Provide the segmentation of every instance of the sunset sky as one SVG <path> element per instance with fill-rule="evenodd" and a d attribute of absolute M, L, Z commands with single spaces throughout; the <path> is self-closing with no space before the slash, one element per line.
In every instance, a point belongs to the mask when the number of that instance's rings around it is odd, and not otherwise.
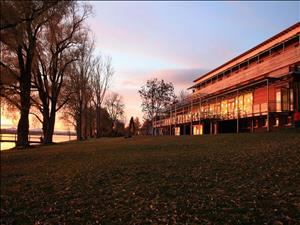
<path fill-rule="evenodd" d="M 150 78 L 162 78 L 174 84 L 176 93 L 191 86 L 193 79 L 227 61 L 295 23 L 300 20 L 300 9 L 299 2 L 275 1 L 260 2 L 256 1 L 250 2 L 216 2 L 212 1 L 208 2 L 91 2 L 94 8 L 94 15 L 87 20 L 96 39 L 96 51 L 111 55 L 115 73 L 110 90 L 119 93 L 123 96 L 126 108 L 127 123 L 131 116 L 139 116 L 142 120 L 141 103 L 137 90 Z"/>

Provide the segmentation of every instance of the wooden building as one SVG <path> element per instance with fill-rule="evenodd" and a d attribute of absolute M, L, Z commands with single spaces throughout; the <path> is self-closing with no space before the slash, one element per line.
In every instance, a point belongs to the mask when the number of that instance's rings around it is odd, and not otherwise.
<path fill-rule="evenodd" d="M 181 103 L 175 103 L 157 116 L 153 122 L 156 134 L 165 135 L 186 135 L 213 134 L 231 132 L 247 132 L 268 131 L 284 127 L 293 126 L 300 123 L 300 48 L 299 44 L 300 32 L 300 23 L 297 23 L 251 49 L 220 66 L 194 80 L 194 85 L 188 89 L 192 89 L 193 93 Z"/>

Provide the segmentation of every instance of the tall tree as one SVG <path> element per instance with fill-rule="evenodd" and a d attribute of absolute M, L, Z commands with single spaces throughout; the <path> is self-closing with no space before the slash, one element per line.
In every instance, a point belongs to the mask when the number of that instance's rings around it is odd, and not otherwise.
<path fill-rule="evenodd" d="M 84 4 L 80 15 L 79 12 L 81 8 L 76 2 L 70 2 L 73 4 L 69 4 L 65 14 L 57 15 L 50 20 L 42 33 L 42 37 L 40 42 L 38 42 L 38 49 L 37 58 L 34 69 L 33 87 L 37 90 L 39 99 L 32 98 L 34 104 L 40 111 L 42 115 L 42 119 L 44 139 L 44 143 L 47 144 L 52 143 L 56 116 L 56 112 L 59 110 L 69 101 L 71 93 L 68 92 L 64 86 L 64 80 L 66 79 L 66 75 L 71 73 L 70 65 L 78 59 L 82 53 L 81 44 L 82 46 L 82 38 L 85 32 L 83 23 L 90 11 L 89 7 Z"/>
<path fill-rule="evenodd" d="M 104 104 L 108 113 L 109 113 L 110 117 L 112 121 L 112 132 L 114 132 L 114 127 L 116 126 L 116 122 L 123 116 L 124 112 L 124 108 L 125 106 L 122 99 L 122 95 L 121 97 L 118 93 L 110 93 L 112 94 L 108 95 L 106 99 Z"/>
<path fill-rule="evenodd" d="M 134 120 L 132 116 L 129 123 L 128 132 L 129 133 L 128 136 L 130 137 L 135 134 L 136 129 L 135 126 Z"/>
<path fill-rule="evenodd" d="M 178 93 L 180 94 L 177 96 L 177 101 L 180 103 L 185 101 L 189 95 L 189 94 L 186 90 L 182 90 Z"/>
<path fill-rule="evenodd" d="M 152 123 L 149 119 L 145 119 L 141 128 L 140 127 L 141 134 L 146 135 L 151 135 L 152 133 L 151 128 L 152 130 Z"/>
<path fill-rule="evenodd" d="M 138 117 L 137 116 L 134 120 L 135 130 L 135 135 L 137 135 L 138 134 L 141 127 L 141 124 Z"/>
<path fill-rule="evenodd" d="M 92 118 L 94 113 L 94 110 L 91 103 L 92 97 L 91 74 L 93 70 L 94 62 L 93 55 L 94 43 L 89 39 L 88 35 L 84 36 L 83 34 L 84 39 L 79 51 L 79 55 L 78 60 L 71 65 L 71 72 L 68 81 L 66 85 L 69 93 L 71 94 L 70 99 L 67 103 L 65 109 L 75 122 L 75 126 L 77 135 L 77 140 L 81 140 L 87 136 L 88 130 L 88 126 L 90 129 L 89 136 L 92 136 L 93 131 L 91 131 L 93 124 Z"/>
<path fill-rule="evenodd" d="M 0 37 L 1 43 L 1 47 L 5 48 L 11 55 L 12 60 L 6 61 L 7 57 L 1 57 L 0 65 L 8 71 L 9 71 L 9 75 L 13 76 L 18 80 L 10 85 L 4 85 L 0 88 L 8 88 L 15 93 L 13 97 L 17 95 L 19 99 L 16 103 L 17 108 L 20 110 L 20 117 L 17 129 L 17 146 L 21 146 L 25 147 L 29 145 L 28 137 L 29 131 L 29 121 L 30 99 L 32 72 L 32 66 L 35 59 L 37 41 L 43 26 L 58 14 L 63 14 L 65 6 L 69 2 L 51 1 L 1 1 L 1 33 Z M 6 92 L 2 92 L 3 96 L 10 102 L 14 102 Z"/>
<path fill-rule="evenodd" d="M 145 114 L 145 119 L 149 119 L 153 122 L 154 117 L 159 115 L 166 106 L 170 104 L 175 99 L 174 88 L 173 84 L 171 83 L 172 82 L 168 83 L 163 80 L 160 80 L 160 82 L 157 78 L 153 78 L 155 79 L 148 80 L 146 84 L 147 85 L 142 86 L 140 90 L 138 91 L 142 99 L 142 110 Z"/>
<path fill-rule="evenodd" d="M 103 57 L 99 56 L 96 60 L 94 67 L 95 68 L 92 74 L 92 79 L 93 101 L 95 107 L 96 113 L 96 136 L 97 138 L 101 137 L 101 107 L 107 90 L 114 72 L 113 68 L 111 64 L 111 58 L 109 57 Z"/>

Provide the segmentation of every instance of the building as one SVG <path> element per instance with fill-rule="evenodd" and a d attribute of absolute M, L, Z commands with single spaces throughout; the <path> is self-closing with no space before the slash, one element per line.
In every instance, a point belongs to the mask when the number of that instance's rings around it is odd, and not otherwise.
<path fill-rule="evenodd" d="M 194 80 L 194 85 L 190 87 L 193 92 L 186 100 L 180 103 L 175 103 L 157 116 L 153 122 L 154 129 L 156 130 L 156 134 L 165 135 L 187 135 L 212 134 L 232 132 L 249 132 L 268 131 L 283 127 L 293 126 L 295 123 L 299 123 L 300 107 L 300 48 L 299 44 L 300 32 L 300 22 L 299 22 L 249 50 L 218 67 Z"/>

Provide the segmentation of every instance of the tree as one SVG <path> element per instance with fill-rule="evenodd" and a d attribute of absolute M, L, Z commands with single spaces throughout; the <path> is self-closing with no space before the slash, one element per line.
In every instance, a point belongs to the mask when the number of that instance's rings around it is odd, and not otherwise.
<path fill-rule="evenodd" d="M 189 95 L 189 93 L 185 90 L 181 90 L 178 96 L 177 97 L 177 101 L 180 103 L 184 102 L 187 98 Z"/>
<path fill-rule="evenodd" d="M 101 107 L 107 90 L 109 86 L 110 81 L 114 73 L 114 71 L 111 64 L 111 58 L 109 57 L 104 57 L 98 56 L 96 59 L 93 73 L 92 74 L 91 85 L 93 93 L 93 100 L 92 98 L 95 107 L 96 113 L 96 136 L 97 138 L 101 137 Z"/>
<path fill-rule="evenodd" d="M 114 133 L 114 128 L 116 124 L 117 121 L 123 116 L 124 112 L 124 108 L 125 106 L 122 99 L 122 95 L 121 97 L 118 93 L 110 93 L 112 94 L 108 95 L 106 99 L 104 104 L 105 104 L 106 109 L 109 114 L 112 121 L 112 130 Z"/>
<path fill-rule="evenodd" d="M 142 135 L 148 135 L 152 134 L 151 128 L 152 130 L 152 124 L 151 120 L 145 119 L 147 120 L 144 120 L 142 127 L 140 129 Z"/>
<path fill-rule="evenodd" d="M 131 137 L 135 134 L 135 129 L 136 131 L 134 120 L 132 116 L 129 123 L 128 132 L 129 133 L 128 136 Z"/>
<path fill-rule="evenodd" d="M 137 116 L 134 120 L 135 131 L 135 135 L 138 135 L 139 133 L 140 127 L 141 129 L 141 124 L 138 117 Z"/>
<path fill-rule="evenodd" d="M 39 99 L 35 98 L 32 98 L 34 104 L 40 111 L 42 115 L 42 126 L 44 137 L 44 143 L 47 144 L 52 143 L 55 123 L 56 113 L 58 111 L 69 101 L 71 93 L 67 91 L 64 86 L 64 80 L 66 79 L 66 75 L 71 73 L 70 65 L 78 59 L 82 53 L 82 48 L 80 47 L 82 43 L 82 36 L 84 36 L 85 32 L 83 28 L 83 22 L 91 10 L 88 6 L 83 6 L 82 15 L 78 13 L 80 7 L 76 2 L 72 2 L 69 6 L 65 14 L 61 15 L 57 15 L 47 22 L 47 25 L 41 35 L 41 40 L 38 44 L 37 60 L 35 62 L 33 81 L 33 87 L 37 90 Z"/>
<path fill-rule="evenodd" d="M 0 94 L 7 100 L 12 103 L 15 101 L 15 97 L 18 96 L 18 101 L 14 103 L 20 111 L 20 117 L 17 128 L 17 141 L 16 145 L 19 147 L 25 147 L 29 145 L 28 137 L 29 131 L 29 123 L 30 97 L 32 73 L 32 68 L 35 58 L 37 42 L 43 26 L 55 16 L 59 14 L 64 14 L 65 6 L 70 2 L 52 1 L 1 1 L 1 33 L 0 38 L 2 47 L 6 50 L 4 54 L 9 53 L 11 57 L 3 57 L 0 62 L 1 67 L 6 69 L 9 75 L 14 77 L 16 81 L 9 85 L 4 85 L 0 88 L 7 88 L 14 92 L 13 99 L 4 91 Z M 6 61 L 8 58 L 11 60 Z"/>
<path fill-rule="evenodd" d="M 157 80 L 159 79 L 155 78 L 147 81 L 146 85 L 142 86 L 140 90 L 138 91 L 142 99 L 142 110 L 145 114 L 145 119 L 149 119 L 153 122 L 154 117 L 159 115 L 167 105 L 171 104 L 175 97 L 173 84 L 164 82 L 164 80 L 159 81 Z"/>
<path fill-rule="evenodd" d="M 117 120 L 115 124 L 114 135 L 117 136 L 124 136 L 125 134 L 125 126 L 124 122 L 120 121 L 121 120 Z"/>
<path fill-rule="evenodd" d="M 75 123 L 75 127 L 77 136 L 77 140 L 81 140 L 87 137 L 89 132 L 89 136 L 93 136 L 93 124 L 92 118 L 94 118 L 94 109 L 91 103 L 92 99 L 92 92 L 91 79 L 94 63 L 93 55 L 94 43 L 93 41 L 89 40 L 88 35 L 83 35 L 84 40 L 80 48 L 79 53 L 78 60 L 71 64 L 71 72 L 68 81 L 66 85 L 69 93 L 70 93 L 70 98 L 66 105 L 65 110 L 72 118 Z"/>

